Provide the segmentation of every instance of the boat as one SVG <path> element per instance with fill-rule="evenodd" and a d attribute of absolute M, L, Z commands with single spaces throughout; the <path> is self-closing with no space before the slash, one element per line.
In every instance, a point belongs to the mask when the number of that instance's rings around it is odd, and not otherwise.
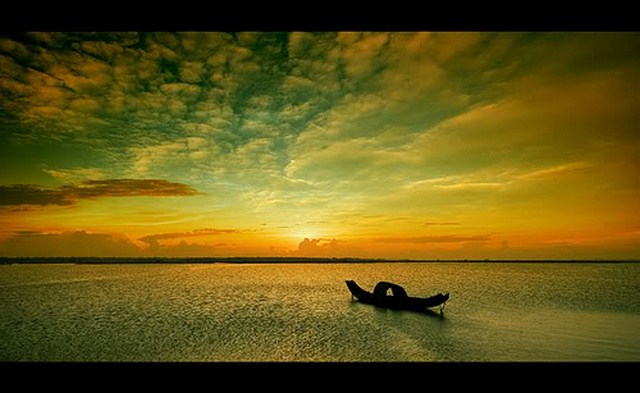
<path fill-rule="evenodd" d="M 370 292 L 362 288 L 353 280 L 347 280 L 346 284 L 353 297 L 355 297 L 359 302 L 376 306 L 381 307 L 400 310 L 407 310 L 423 312 L 434 307 L 440 307 L 440 313 L 442 314 L 447 300 L 449 299 L 449 293 L 439 293 L 433 296 L 425 298 L 414 297 L 410 297 L 402 286 L 392 283 L 384 281 L 377 282 L 373 292 Z"/>

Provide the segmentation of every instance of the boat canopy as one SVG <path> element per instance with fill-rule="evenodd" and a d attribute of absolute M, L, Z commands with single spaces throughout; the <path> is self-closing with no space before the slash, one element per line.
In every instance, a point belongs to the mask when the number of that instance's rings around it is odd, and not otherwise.
<path fill-rule="evenodd" d="M 408 297 L 407 293 L 404 288 L 396 284 L 388 282 L 380 281 L 375 287 L 373 294 L 377 297 L 382 297 L 387 296 L 387 291 L 391 289 L 392 296 L 400 298 L 404 298 Z"/>

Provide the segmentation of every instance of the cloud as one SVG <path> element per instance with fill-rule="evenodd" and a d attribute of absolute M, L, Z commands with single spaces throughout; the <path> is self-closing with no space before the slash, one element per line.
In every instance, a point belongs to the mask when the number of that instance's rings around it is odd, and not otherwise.
<path fill-rule="evenodd" d="M 123 53 L 125 49 L 120 45 L 116 43 L 112 43 L 99 41 L 85 41 L 80 43 L 79 48 L 83 51 L 99 57 L 108 61 L 112 61 L 114 57 Z"/>
<path fill-rule="evenodd" d="M 283 81 L 282 88 L 288 93 L 293 93 L 297 90 L 306 90 L 314 87 L 316 85 L 312 81 L 306 78 L 301 77 L 297 76 L 286 76 Z"/>
<path fill-rule="evenodd" d="M 426 221 L 428 222 L 424 222 L 423 225 L 428 226 L 457 226 L 461 225 L 460 222 L 446 221 L 442 221 L 438 222 L 434 221 Z"/>
<path fill-rule="evenodd" d="M 448 190 L 457 190 L 455 191 L 464 190 L 476 190 L 493 189 L 497 189 L 501 187 L 503 183 L 497 182 L 464 182 L 466 183 L 444 184 L 446 185 L 438 184 L 432 186 L 437 189 Z"/>
<path fill-rule="evenodd" d="M 52 205 L 60 205 L 58 206 L 70 205 L 74 203 L 61 189 L 49 189 L 41 188 L 35 185 L 31 185 L 17 184 L 18 185 L 0 186 L 0 206 L 35 205 L 43 206 Z"/>
<path fill-rule="evenodd" d="M 302 256 L 334 256 L 344 253 L 337 239 L 312 239 L 304 238 L 302 242 L 299 243 L 297 250 L 294 254 Z"/>
<path fill-rule="evenodd" d="M 491 235 L 475 235 L 471 236 L 463 235 L 439 235 L 437 236 L 402 237 L 390 237 L 376 238 L 374 242 L 385 243 L 427 244 L 450 243 L 485 243 L 491 241 Z"/>
<path fill-rule="evenodd" d="M 297 153 L 285 169 L 288 176 L 303 179 L 314 182 L 330 182 L 362 180 L 370 182 L 382 180 L 378 177 L 384 177 L 386 181 L 393 180 L 387 174 L 401 169 L 411 163 L 412 158 L 401 152 L 390 149 L 370 138 L 353 138 L 352 139 L 327 143 L 325 147 L 298 153 L 297 147 L 293 151 Z M 321 143 L 322 139 L 317 139 Z"/>
<path fill-rule="evenodd" d="M 166 161 L 173 156 L 180 154 L 186 147 L 184 143 L 176 142 L 172 142 L 153 146 L 137 147 L 133 147 L 130 149 L 134 157 L 132 168 L 132 172 L 137 175 L 146 175 L 150 172 L 152 168 L 164 163 Z"/>
<path fill-rule="evenodd" d="M 232 234 L 242 232 L 237 229 L 224 229 L 204 228 L 202 229 L 196 229 L 192 231 L 186 232 L 181 232 L 165 233 L 150 235 L 140 238 L 139 240 L 153 246 L 157 246 L 160 240 L 166 240 L 182 238 L 198 237 L 207 236 L 213 236 L 223 234 Z"/>
<path fill-rule="evenodd" d="M 203 64 L 198 62 L 191 62 L 187 61 L 181 64 L 180 75 L 183 80 L 188 83 L 196 83 L 200 82 L 202 71 L 203 73 Z"/>
<path fill-rule="evenodd" d="M 353 78 L 361 78 L 365 77 L 374 71 L 376 66 L 376 62 L 389 38 L 389 34 L 385 33 L 363 33 L 347 32 L 338 34 L 338 41 L 342 56 L 345 62 L 347 74 Z"/>
<path fill-rule="evenodd" d="M 91 180 L 83 182 L 80 186 L 62 186 L 63 192 L 81 199 L 89 198 L 112 197 L 135 196 L 154 196 L 158 197 L 177 196 L 192 196 L 199 193 L 190 186 L 180 183 L 175 183 L 160 179 L 111 179 L 107 180 Z"/>
<path fill-rule="evenodd" d="M 206 245 L 187 242 L 185 239 L 197 237 L 201 237 L 216 236 L 228 234 L 236 234 L 242 232 L 240 229 L 225 229 L 203 228 L 185 232 L 180 232 L 162 233 L 145 236 L 137 240 L 147 244 L 149 246 L 143 251 L 145 255 L 161 256 L 166 257 L 205 257 L 219 254 L 219 250 L 224 250 L 228 243 L 218 243 L 214 245 Z M 160 241 L 176 239 L 184 239 L 175 244 L 164 244 Z"/>
<path fill-rule="evenodd" d="M 177 244 L 169 245 L 161 245 L 153 242 L 147 250 L 144 250 L 144 255 L 148 256 L 171 257 L 209 257 L 220 254 L 219 250 L 227 244 L 221 243 L 213 246 L 188 243 L 186 241 L 182 241 Z"/>
<path fill-rule="evenodd" d="M 589 168 L 593 167 L 593 165 L 586 162 L 581 161 L 577 162 L 573 162 L 555 166 L 534 171 L 522 174 L 516 177 L 519 179 L 528 180 L 534 180 L 546 177 L 553 176 L 561 176 L 576 171 L 580 171 Z"/>
<path fill-rule="evenodd" d="M 34 231 L 22 231 L 0 243 L 0 255 L 9 256 L 32 257 L 63 257 L 68 256 L 83 257 L 106 256 L 115 257 L 140 256 L 140 249 L 125 237 L 111 234 L 97 233 L 90 233 L 86 231 L 79 231 L 55 233 L 45 233 Z"/>
<path fill-rule="evenodd" d="M 200 136 L 192 136 L 190 137 L 176 139 L 170 142 L 140 147 L 131 147 L 129 151 L 132 157 L 132 166 L 128 172 L 132 175 L 137 176 L 159 175 L 174 170 L 179 169 L 187 171 L 192 170 L 196 167 L 194 164 L 200 162 L 204 163 L 204 160 L 219 153 L 219 147 L 207 138 Z M 203 125 L 193 124 L 193 129 L 197 134 Z"/>
<path fill-rule="evenodd" d="M 205 257 L 219 254 L 219 250 L 224 250 L 227 245 L 226 243 L 218 243 L 213 246 L 187 243 L 183 240 L 176 244 L 160 244 L 158 240 L 200 236 L 211 236 L 224 233 L 236 233 L 238 230 L 221 230 L 205 228 L 183 233 L 168 233 L 148 236 L 139 240 L 149 244 L 148 248 L 143 249 L 139 247 L 132 241 L 123 235 L 103 233 L 92 233 L 84 230 L 56 232 L 44 232 L 29 230 L 18 231 L 8 238 L 0 242 L 0 255 L 5 256 L 30 257 L 64 257 L 68 256 L 81 257 L 146 257 L 150 256 L 173 257 Z"/>
<path fill-rule="evenodd" d="M 0 186 L 0 206 L 34 205 L 45 206 L 56 205 L 60 206 L 71 205 L 82 199 L 92 199 L 108 197 L 150 196 L 157 197 L 180 196 L 189 196 L 198 195 L 197 191 L 190 186 L 159 179 L 109 179 L 107 180 L 88 180 L 76 185 L 66 185 L 55 189 L 45 188 L 35 185 L 27 185 L 23 184 Z"/>
<path fill-rule="evenodd" d="M 551 179 L 566 179 L 586 169 L 592 168 L 593 164 L 583 161 L 568 162 L 557 165 L 534 168 L 507 168 L 500 166 L 486 168 L 478 171 L 462 174 L 418 180 L 405 185 L 405 189 L 422 188 L 449 191 L 504 191 L 526 183 L 538 183 Z"/>
<path fill-rule="evenodd" d="M 63 168 L 59 169 L 43 169 L 44 172 L 61 181 L 67 183 L 78 183 L 85 180 L 89 179 L 102 180 L 107 176 L 104 170 L 97 168 Z"/>

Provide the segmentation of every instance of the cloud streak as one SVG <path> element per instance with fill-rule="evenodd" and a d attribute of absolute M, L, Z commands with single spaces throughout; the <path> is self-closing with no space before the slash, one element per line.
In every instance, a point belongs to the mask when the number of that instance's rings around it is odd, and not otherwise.
<path fill-rule="evenodd" d="M 106 180 L 91 180 L 85 181 L 78 185 L 65 185 L 58 188 L 45 188 L 35 185 L 18 184 L 14 185 L 0 186 L 0 206 L 34 205 L 39 206 L 63 206 L 72 205 L 83 199 L 94 199 L 112 197 L 125 197 L 138 196 L 159 197 L 182 196 L 193 196 L 199 194 L 195 189 L 187 185 L 160 179 L 110 179 Z"/>
<path fill-rule="evenodd" d="M 453 243 L 485 243 L 491 240 L 491 235 L 475 235 L 471 236 L 461 235 L 439 235 L 437 236 L 429 236 L 407 237 L 390 237 L 376 238 L 374 242 L 383 243 L 410 244 L 430 244 Z"/>
<path fill-rule="evenodd" d="M 460 222 L 448 221 L 427 221 L 423 223 L 423 225 L 428 226 L 458 226 L 462 224 Z"/>
<path fill-rule="evenodd" d="M 157 246 L 160 240 L 165 240 L 208 236 L 212 236 L 224 234 L 232 234 L 242 232 L 237 229 L 224 229 L 204 228 L 202 229 L 196 229 L 192 231 L 184 232 L 163 233 L 145 236 L 139 239 L 141 241 L 153 246 Z"/>

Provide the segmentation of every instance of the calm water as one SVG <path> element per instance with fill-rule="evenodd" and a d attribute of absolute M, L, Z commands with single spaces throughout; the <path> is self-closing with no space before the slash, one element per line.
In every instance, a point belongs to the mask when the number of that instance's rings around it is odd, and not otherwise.
<path fill-rule="evenodd" d="M 22 265 L 0 266 L 0 360 L 91 361 L 559 361 L 640 361 L 640 264 L 444 263 L 379 263 L 375 264 L 264 264 L 242 265 L 226 264 L 158 265 Z M 402 284 L 412 296 L 427 296 L 441 291 L 452 293 L 443 317 L 380 309 L 352 301 L 343 280 L 352 278 L 369 291 L 380 279 Z"/>

